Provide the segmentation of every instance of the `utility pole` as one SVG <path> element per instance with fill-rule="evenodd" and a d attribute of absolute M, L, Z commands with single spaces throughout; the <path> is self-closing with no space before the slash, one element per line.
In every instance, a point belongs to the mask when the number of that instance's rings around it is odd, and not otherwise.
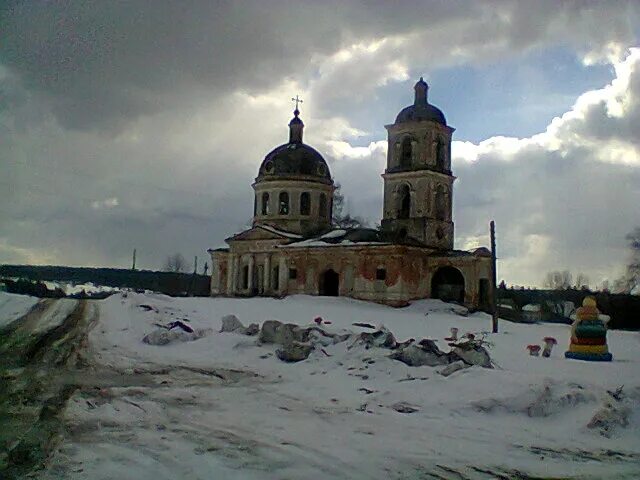
<path fill-rule="evenodd" d="M 490 224 L 491 252 L 492 274 L 492 333 L 498 333 L 498 324 L 497 301 L 497 288 L 496 253 L 495 230 L 495 222 L 492 220 Z"/>
<path fill-rule="evenodd" d="M 133 270 L 135 271 L 136 269 L 136 250 L 134 247 L 133 252 L 132 269 Z"/>

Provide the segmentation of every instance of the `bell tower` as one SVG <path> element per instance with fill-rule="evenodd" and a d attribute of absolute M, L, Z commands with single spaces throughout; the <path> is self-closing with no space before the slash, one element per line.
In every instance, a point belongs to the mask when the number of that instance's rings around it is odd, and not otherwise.
<path fill-rule="evenodd" d="M 382 227 L 393 232 L 401 238 L 412 237 L 436 249 L 453 249 L 454 227 L 452 220 L 452 198 L 454 177 L 451 171 L 451 138 L 455 129 L 448 126 L 444 115 L 439 109 L 428 102 L 428 85 L 422 78 L 414 86 L 415 94 L 414 103 L 401 111 L 393 124 L 384 126 L 388 132 L 388 147 L 387 166 L 383 175 L 384 183 L 384 201 Z"/>

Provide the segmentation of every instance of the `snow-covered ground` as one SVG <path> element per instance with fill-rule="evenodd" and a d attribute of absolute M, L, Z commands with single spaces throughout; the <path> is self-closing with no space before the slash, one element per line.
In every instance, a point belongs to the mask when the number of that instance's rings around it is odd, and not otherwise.
<path fill-rule="evenodd" d="M 38 302 L 38 298 L 22 295 L 12 294 L 5 292 L 0 292 L 0 329 L 8 325 L 18 318 L 24 315 Z"/>
<path fill-rule="evenodd" d="M 438 301 L 420 301 L 402 310 L 348 299 L 296 296 L 280 299 L 172 298 L 160 295 L 127 293 L 100 300 L 100 319 L 89 336 L 87 359 L 90 368 L 83 374 L 82 387 L 70 400 L 65 416 L 69 433 L 42 479 L 281 479 L 546 478 L 640 478 L 640 334 L 633 332 L 610 331 L 608 337 L 613 363 L 589 363 L 563 358 L 570 336 L 569 325 L 500 323 L 500 333 L 488 336 L 496 369 L 471 367 L 445 377 L 438 374 L 442 367 L 412 367 L 388 358 L 389 349 L 350 347 L 349 341 L 330 346 L 299 363 L 284 363 L 275 356 L 276 345 L 255 346 L 256 337 L 219 332 L 222 315 L 234 313 L 245 324 L 273 319 L 309 326 L 317 315 L 331 322 L 326 329 L 364 332 L 353 321 L 386 326 L 399 340 L 431 338 L 446 352 L 450 327 L 459 327 L 460 333 L 490 330 L 491 317 L 480 313 L 464 317 L 451 312 L 451 306 Z M 610 397 L 607 391 L 623 385 L 630 414 L 628 426 L 615 429 L 607 438 L 586 425 Z M 153 323 L 165 323 L 181 319 L 196 328 L 212 328 L 214 333 L 195 341 L 159 346 L 143 344 L 141 339 L 156 328 Z M 551 358 L 530 357 L 524 348 L 550 335 L 559 340 Z M 410 406 L 414 413 L 398 413 L 398 405 Z"/>

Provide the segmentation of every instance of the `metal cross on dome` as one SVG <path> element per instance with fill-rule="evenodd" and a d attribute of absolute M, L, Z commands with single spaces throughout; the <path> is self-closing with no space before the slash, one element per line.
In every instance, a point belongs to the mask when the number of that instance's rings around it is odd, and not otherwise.
<path fill-rule="evenodd" d="M 293 98 L 292 96 L 291 101 L 295 101 L 296 105 L 295 110 L 298 110 L 298 105 L 299 103 L 303 103 L 303 100 L 299 98 L 299 97 L 297 94 L 295 98 Z"/>

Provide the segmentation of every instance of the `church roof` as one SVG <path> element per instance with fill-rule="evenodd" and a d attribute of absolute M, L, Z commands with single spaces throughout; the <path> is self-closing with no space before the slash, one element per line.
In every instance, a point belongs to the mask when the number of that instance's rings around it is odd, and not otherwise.
<path fill-rule="evenodd" d="M 414 104 L 406 107 L 400 111 L 396 118 L 395 124 L 413 121 L 434 121 L 446 126 L 446 120 L 442 111 L 438 108 L 428 102 L 427 94 L 428 92 L 428 85 L 421 77 L 414 87 L 415 93 L 415 97 Z"/>
<path fill-rule="evenodd" d="M 278 179 L 284 176 L 288 177 L 302 175 L 314 178 L 325 183 L 331 183 L 331 177 L 328 165 L 320 153 L 310 146 L 300 142 L 290 142 L 277 147 L 266 155 L 259 169 L 259 179 L 263 180 Z"/>
<path fill-rule="evenodd" d="M 354 228 L 352 229 L 334 229 L 322 235 L 309 238 L 299 241 L 281 245 L 280 248 L 297 248 L 320 247 L 345 246 L 363 246 L 388 245 L 391 243 L 383 240 L 380 234 L 377 230 L 365 228 Z"/>
<path fill-rule="evenodd" d="M 335 229 L 318 236 L 307 238 L 303 240 L 280 245 L 279 248 L 291 248 L 346 246 L 371 246 L 394 245 L 401 245 L 421 247 L 426 247 L 423 243 L 410 237 L 399 238 L 391 232 L 381 231 L 376 229 L 359 227 L 355 228 Z"/>
<path fill-rule="evenodd" d="M 271 240 L 275 239 L 292 240 L 299 240 L 303 238 L 302 235 L 276 228 L 270 225 L 262 224 L 256 224 L 250 228 L 237 233 L 225 239 L 225 242 L 248 240 Z"/>
<path fill-rule="evenodd" d="M 446 120 L 442 111 L 436 107 L 430 104 L 424 105 L 411 105 L 402 109 L 396 118 L 395 123 L 403 123 L 411 121 L 434 121 L 443 125 L 446 125 Z"/>
<path fill-rule="evenodd" d="M 328 165 L 320 153 L 310 146 L 302 142 L 304 124 L 299 117 L 299 112 L 296 107 L 293 119 L 289 122 L 290 135 L 289 142 L 278 146 L 266 155 L 259 169 L 257 181 L 279 180 L 285 177 L 304 177 L 304 180 L 318 181 L 324 183 L 331 184 L 332 180 Z"/>

